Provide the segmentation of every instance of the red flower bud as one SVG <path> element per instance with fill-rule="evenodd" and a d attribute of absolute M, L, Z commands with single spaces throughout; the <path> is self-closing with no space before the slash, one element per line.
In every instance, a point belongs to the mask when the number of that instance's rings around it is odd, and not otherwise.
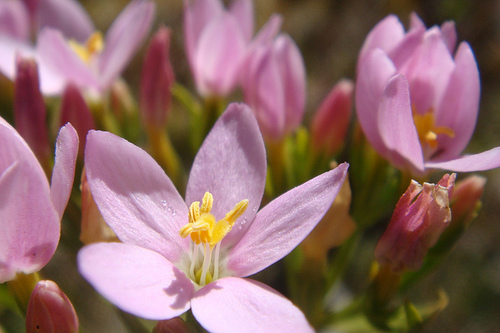
<path fill-rule="evenodd" d="M 57 284 L 49 280 L 45 280 L 37 283 L 31 295 L 27 310 L 26 321 L 26 332 L 69 332 L 78 332 L 79 322 L 75 311 L 71 303 L 67 297 L 59 288 Z"/>
<path fill-rule="evenodd" d="M 423 183 L 423 186 L 412 180 L 410 186 L 400 199 L 396 207 L 388 227 L 376 246 L 375 255 L 380 264 L 389 264 L 394 272 L 407 269 L 414 270 L 419 269 L 429 248 L 435 245 L 441 234 L 448 225 L 451 219 L 451 211 L 449 203 L 449 199 L 452 194 L 456 174 L 447 174 L 436 184 Z"/>

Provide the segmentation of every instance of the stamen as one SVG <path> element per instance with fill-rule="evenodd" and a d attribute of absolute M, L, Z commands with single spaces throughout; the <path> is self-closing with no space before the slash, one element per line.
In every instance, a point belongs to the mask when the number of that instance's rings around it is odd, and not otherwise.
<path fill-rule="evenodd" d="M 249 201 L 245 199 L 238 203 L 231 211 L 226 214 L 224 218 L 216 222 L 215 217 L 210 213 L 213 205 L 213 197 L 211 193 L 205 192 L 200 209 L 200 202 L 196 201 L 191 204 L 189 208 L 189 222 L 180 229 L 179 235 L 184 238 L 190 235 L 194 243 L 189 272 L 190 277 L 198 284 L 202 286 L 211 282 L 213 278 L 217 279 L 220 276 L 219 267 L 220 243 L 231 229 L 241 215 L 246 211 Z M 202 252 L 201 247 L 203 245 L 203 262 L 200 268 L 198 261 L 198 251 Z M 213 266 L 211 266 L 212 253 L 215 247 Z"/>
<path fill-rule="evenodd" d="M 415 105 L 413 108 L 413 119 L 417 130 L 418 136 L 422 146 L 426 145 L 435 150 L 438 146 L 438 135 L 445 135 L 451 138 L 455 138 L 455 134 L 453 130 L 447 127 L 443 126 L 436 126 L 435 121 L 434 113 L 432 108 L 427 112 L 423 114 L 417 113 Z"/>
<path fill-rule="evenodd" d="M 94 54 L 101 52 L 104 47 L 103 37 L 101 33 L 97 31 L 90 35 L 84 46 L 78 42 L 74 40 L 69 40 L 68 43 L 73 50 L 85 63 L 89 63 L 92 58 Z"/>

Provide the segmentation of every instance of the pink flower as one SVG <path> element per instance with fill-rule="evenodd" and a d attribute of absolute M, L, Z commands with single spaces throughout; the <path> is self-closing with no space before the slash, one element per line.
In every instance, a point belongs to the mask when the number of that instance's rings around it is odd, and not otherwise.
<path fill-rule="evenodd" d="M 0 35 L 8 36 L 13 39 L 23 41 L 28 41 L 31 32 L 37 32 L 45 27 L 50 27 L 62 31 L 66 38 L 74 39 L 80 42 L 84 42 L 91 34 L 94 29 L 93 24 L 88 14 L 80 3 L 74 0 L 25 0 L 21 1 L 13 0 L 2 0 L 0 3 Z"/>
<path fill-rule="evenodd" d="M 312 330 L 302 313 L 289 301 L 270 288 L 258 282 L 242 278 L 256 273 L 280 259 L 296 247 L 315 226 L 331 205 L 346 176 L 347 164 L 342 165 L 280 196 L 257 213 L 263 194 L 266 175 L 266 159 L 264 145 L 255 119 L 247 106 L 232 104 L 216 123 L 197 154 L 191 170 L 184 201 L 157 163 L 143 150 L 118 137 L 106 132 L 93 131 L 89 133 L 85 155 L 88 180 L 94 198 L 104 218 L 123 243 L 100 243 L 86 246 L 77 254 L 80 273 L 104 296 L 123 310 L 147 319 L 164 320 L 178 316 L 190 308 L 198 321 L 209 331 L 225 332 L 244 331 L 255 332 L 265 330 L 306 332 Z"/>
<path fill-rule="evenodd" d="M 36 48 L 22 42 L 0 37 L 0 71 L 13 80 L 15 74 L 13 70 L 15 55 L 20 54 L 26 57 L 32 57 L 37 61 L 40 71 L 40 87 L 43 94 L 60 94 L 68 82 L 95 93 L 99 94 L 108 89 L 124 69 L 140 45 L 150 28 L 154 13 L 154 2 L 134 0 L 126 7 L 114 22 L 103 39 L 99 32 L 92 33 L 83 44 L 79 40 L 66 39 L 62 31 L 47 27 L 39 32 Z"/>
<path fill-rule="evenodd" d="M 79 321 L 73 306 L 67 296 L 62 292 L 57 284 L 49 280 L 44 280 L 37 283 L 31 295 L 27 309 L 26 320 L 26 332 L 48 332 L 57 333 L 57 332 L 78 333 Z"/>
<path fill-rule="evenodd" d="M 408 269 L 415 270 L 419 269 L 429 248 L 435 245 L 444 229 L 448 226 L 451 220 L 451 211 L 449 202 L 453 191 L 456 174 L 446 174 L 436 185 L 427 183 L 422 186 L 413 180 L 410 185 L 397 204 L 389 225 L 377 245 L 375 251 L 375 256 L 380 264 L 389 264 L 393 271 L 399 271 Z"/>
<path fill-rule="evenodd" d="M 218 96 L 226 96 L 239 84 L 241 67 L 245 61 L 247 52 L 252 45 L 251 41 L 253 32 L 253 9 L 251 0 L 235 0 L 226 11 L 221 0 L 185 0 L 184 19 L 184 33 L 187 57 L 193 74 L 198 92 L 202 95 L 207 96 L 213 95 Z M 255 39 L 273 37 L 276 33 L 281 23 L 281 19 L 277 16 L 273 16 Z"/>
<path fill-rule="evenodd" d="M 394 15 L 390 15 L 374 27 L 367 37 L 359 55 L 356 92 L 356 103 L 358 118 L 366 136 L 376 150 L 398 168 L 411 170 L 414 174 L 422 174 L 433 168 L 467 172 L 491 169 L 500 166 L 500 147 L 475 155 L 460 156 L 472 136 L 478 114 L 480 91 L 479 75 L 475 59 L 470 47 L 466 42 L 462 42 L 455 53 L 456 34 L 453 22 L 446 22 L 440 27 L 434 26 L 428 30 L 414 13 L 411 18 L 411 29 L 405 33 L 403 26 Z"/>
<path fill-rule="evenodd" d="M 0 117 L 0 268 L 0 283 L 13 279 L 18 271 L 27 274 L 35 272 L 45 266 L 55 252 L 60 237 L 60 221 L 69 198 L 73 182 L 76 157 L 78 146 L 78 137 L 73 127 L 69 123 L 61 128 L 56 143 L 55 162 L 50 186 L 41 166 L 27 144 L 15 130 L 4 120 Z"/>
<path fill-rule="evenodd" d="M 261 130 L 266 139 L 279 140 L 299 126 L 302 120 L 305 106 L 306 87 L 306 79 L 305 68 L 300 51 L 292 39 L 287 34 L 280 34 L 275 39 L 255 43 L 248 55 L 242 72 L 245 100 L 255 113 Z"/>
<path fill-rule="evenodd" d="M 225 10 L 221 0 L 185 0 L 184 19 L 184 31 L 187 55 L 198 91 L 203 95 L 218 95 L 223 96 L 229 93 L 237 83 L 240 65 L 253 33 L 253 8 L 250 0 L 237 0 L 233 2 L 229 10 Z"/>

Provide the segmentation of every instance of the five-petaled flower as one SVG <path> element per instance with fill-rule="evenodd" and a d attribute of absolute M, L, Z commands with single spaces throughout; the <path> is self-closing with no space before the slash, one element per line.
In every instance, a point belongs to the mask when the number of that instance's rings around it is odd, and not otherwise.
<path fill-rule="evenodd" d="M 66 38 L 64 32 L 50 27 L 43 28 L 39 33 L 35 47 L 26 42 L 0 36 L 0 71 L 12 80 L 15 76 L 15 60 L 18 55 L 34 58 L 38 63 L 40 74 L 40 88 L 43 94 L 60 94 L 67 83 L 72 83 L 93 93 L 99 94 L 108 89 L 121 73 L 143 41 L 151 26 L 154 14 L 154 3 L 150 1 L 133 0 L 113 22 L 104 39 L 99 31 L 88 34 L 85 40 L 71 39 Z"/>
<path fill-rule="evenodd" d="M 272 289 L 258 282 L 242 278 L 258 272 L 282 258 L 298 245 L 314 227 L 330 207 L 346 176 L 348 165 L 344 164 L 293 189 L 274 200 L 257 213 L 263 195 L 266 176 L 266 158 L 264 144 L 256 121 L 250 109 L 244 105 L 232 104 L 219 119 L 205 140 L 193 163 L 186 191 L 186 203 L 181 197 L 161 168 L 145 151 L 114 135 L 106 132 L 92 131 L 88 134 L 85 161 L 90 189 L 103 217 L 123 243 L 98 243 L 84 247 L 78 254 L 78 264 L 81 274 L 102 294 L 121 309 L 141 317 L 158 320 L 172 318 L 181 314 L 191 308 L 193 315 L 206 330 L 221 332 L 274 330 L 279 331 L 312 331 L 303 314 L 289 301 Z"/>
<path fill-rule="evenodd" d="M 390 15 L 376 25 L 368 35 L 360 52 L 357 71 L 356 106 L 358 118 L 366 136 L 376 150 L 398 168 L 408 170 L 417 175 L 425 174 L 429 169 L 444 169 L 464 172 L 485 170 L 500 167 L 500 147 L 479 154 L 460 156 L 472 136 L 475 126 L 479 107 L 480 89 L 479 75 L 476 62 L 470 46 L 465 42 L 460 43 L 455 54 L 456 34 L 453 22 L 446 22 L 440 27 L 427 28 L 414 13 L 411 18 L 411 28 L 407 33 L 395 15 Z"/>

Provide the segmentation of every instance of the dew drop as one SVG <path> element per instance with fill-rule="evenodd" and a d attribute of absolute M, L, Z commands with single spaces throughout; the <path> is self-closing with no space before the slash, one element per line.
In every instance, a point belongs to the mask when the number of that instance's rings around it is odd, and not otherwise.
<path fill-rule="evenodd" d="M 173 216 L 177 215 L 176 214 L 176 211 L 171 207 L 169 206 L 166 210 L 167 212 Z"/>
<path fill-rule="evenodd" d="M 164 200 L 161 201 L 161 206 L 162 206 L 164 211 L 167 211 L 167 202 Z"/>

